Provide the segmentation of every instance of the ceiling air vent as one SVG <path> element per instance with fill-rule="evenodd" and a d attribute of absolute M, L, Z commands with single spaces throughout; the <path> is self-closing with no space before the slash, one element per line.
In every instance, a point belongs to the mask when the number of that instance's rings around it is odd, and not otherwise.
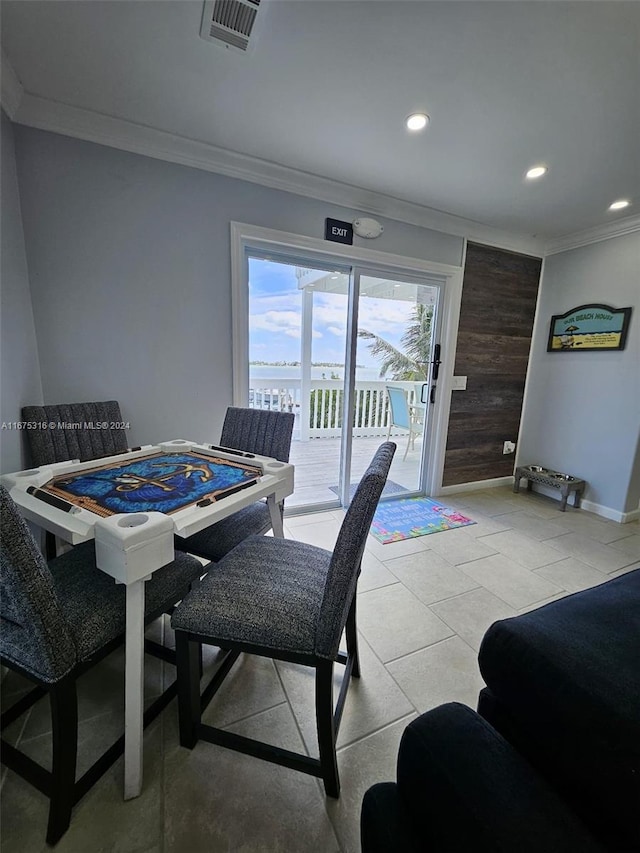
<path fill-rule="evenodd" d="M 249 46 L 249 41 L 254 25 L 257 13 L 261 0 L 207 0 L 204 4 L 203 16 L 200 34 L 203 39 L 210 41 L 221 43 L 228 48 L 246 52 Z"/>

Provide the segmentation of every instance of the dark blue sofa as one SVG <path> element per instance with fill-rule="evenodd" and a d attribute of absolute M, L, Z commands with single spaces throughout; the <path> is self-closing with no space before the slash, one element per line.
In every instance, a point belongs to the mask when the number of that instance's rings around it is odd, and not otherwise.
<path fill-rule="evenodd" d="M 640 852 L 640 568 L 593 588 L 566 597 L 523 615 L 494 623 L 486 633 L 479 654 L 480 669 L 487 686 L 481 693 L 477 713 L 459 704 L 444 705 L 420 716 L 405 729 L 399 750 L 396 782 L 374 785 L 363 800 L 361 823 L 363 853 L 411 853 L 425 851 L 456 853 L 593 853 L 597 851 Z"/>

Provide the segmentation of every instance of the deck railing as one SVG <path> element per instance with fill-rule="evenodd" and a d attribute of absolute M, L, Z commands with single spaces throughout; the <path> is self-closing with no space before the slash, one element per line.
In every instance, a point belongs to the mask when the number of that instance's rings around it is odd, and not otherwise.
<path fill-rule="evenodd" d="M 340 437 L 342 425 L 344 392 L 342 380 L 312 379 L 310 383 L 310 392 L 303 400 L 301 379 L 286 379 L 272 377 L 260 378 L 250 377 L 249 407 L 292 412 L 296 415 L 294 438 L 301 440 L 313 438 Z M 390 416 L 388 397 L 385 390 L 386 381 L 355 381 L 354 437 L 383 436 L 387 434 Z M 408 393 L 409 405 L 419 403 L 421 383 L 393 381 L 392 385 L 404 387 Z"/>

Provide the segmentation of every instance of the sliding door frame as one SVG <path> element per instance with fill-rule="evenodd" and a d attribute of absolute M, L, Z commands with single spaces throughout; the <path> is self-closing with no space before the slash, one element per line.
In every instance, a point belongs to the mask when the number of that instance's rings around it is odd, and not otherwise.
<path fill-rule="evenodd" d="M 425 487 L 429 495 L 439 495 L 442 484 L 455 353 L 462 289 L 463 267 L 417 259 L 357 246 L 348 246 L 319 239 L 231 221 L 230 226 L 232 315 L 233 405 L 248 406 L 249 370 L 249 305 L 247 252 L 251 250 L 301 254 L 325 263 L 332 259 L 345 264 L 385 270 L 391 275 L 429 277 L 440 279 L 444 285 L 439 308 L 442 317 L 441 338 L 443 345 L 443 356 L 433 417 L 432 447 L 428 448 L 432 462 L 426 473 Z"/>

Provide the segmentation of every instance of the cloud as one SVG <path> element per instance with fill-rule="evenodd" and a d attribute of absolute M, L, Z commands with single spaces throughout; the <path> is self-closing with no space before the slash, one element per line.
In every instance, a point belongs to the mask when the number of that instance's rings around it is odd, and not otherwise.
<path fill-rule="evenodd" d="M 301 313 L 301 301 L 298 293 L 277 293 L 268 295 L 250 296 L 250 311 L 254 314 L 259 314 L 269 310 L 281 309 L 284 310 L 294 310 Z"/>
<path fill-rule="evenodd" d="M 249 326 L 251 331 L 263 330 L 280 334 L 285 334 L 300 337 L 301 323 L 301 318 L 300 314 L 294 311 L 281 311 L 272 310 L 259 314 L 251 314 L 249 318 Z"/>

